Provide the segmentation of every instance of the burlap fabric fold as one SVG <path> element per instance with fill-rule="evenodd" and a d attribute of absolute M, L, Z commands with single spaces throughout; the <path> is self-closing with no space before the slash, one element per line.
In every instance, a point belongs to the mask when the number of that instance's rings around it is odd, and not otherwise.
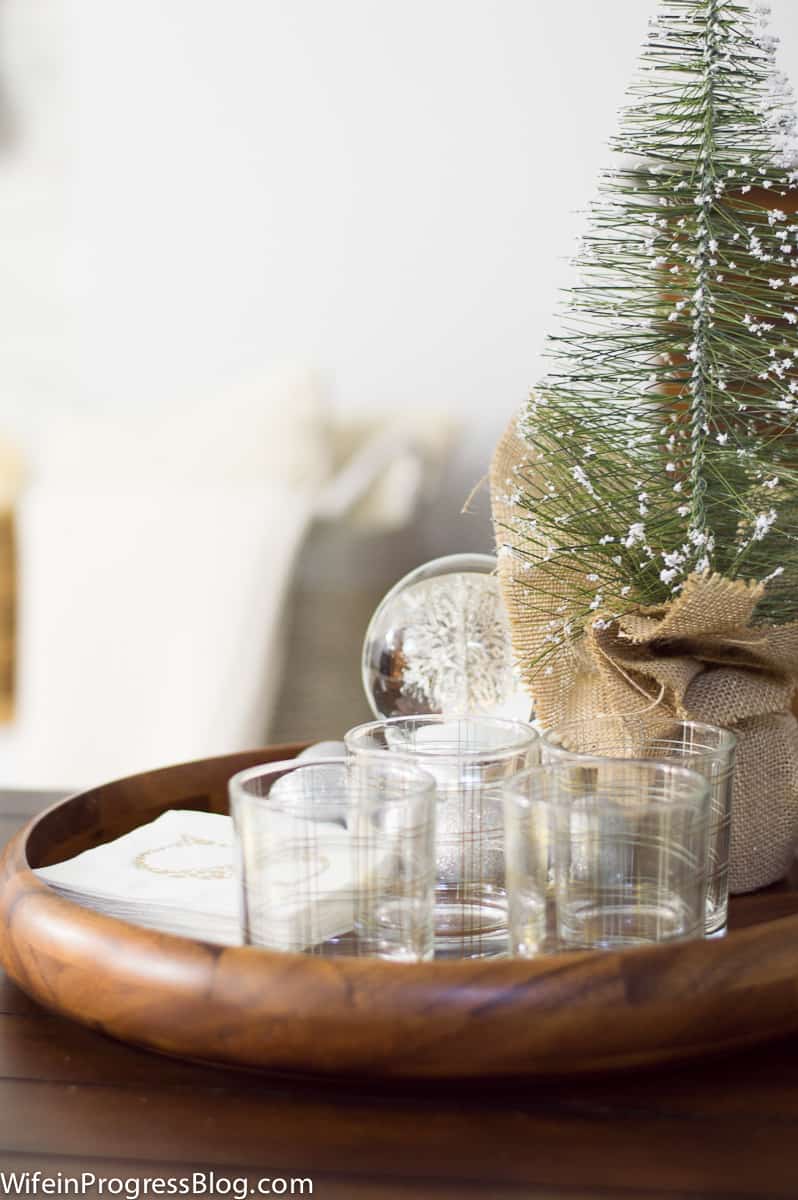
<path fill-rule="evenodd" d="M 563 645 L 545 659 L 549 672 L 534 664 L 545 648 L 554 589 L 565 604 L 569 600 L 567 573 L 558 581 L 547 571 L 545 598 L 536 592 L 535 576 L 514 553 L 499 553 L 500 578 L 509 613 L 515 653 L 539 718 L 546 727 L 602 715 L 670 715 L 731 728 L 739 738 L 733 804 L 730 882 L 732 892 L 748 892 L 782 879 L 791 865 L 798 836 L 798 720 L 789 712 L 798 672 L 798 624 L 767 626 L 751 624 L 764 587 L 715 575 L 691 576 L 675 601 L 661 607 L 638 609 L 600 629 L 591 622 L 580 640 Z M 497 544 L 512 550 L 523 546 L 526 515 L 514 502 L 518 471 L 535 471 L 534 457 L 513 422 L 496 448 L 491 471 L 491 496 Z"/>

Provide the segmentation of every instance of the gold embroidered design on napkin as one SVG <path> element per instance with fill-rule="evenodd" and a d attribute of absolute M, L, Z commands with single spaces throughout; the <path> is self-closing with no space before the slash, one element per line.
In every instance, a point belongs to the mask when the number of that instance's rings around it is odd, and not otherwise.
<path fill-rule="evenodd" d="M 233 868 L 230 863 L 213 866 L 160 867 L 151 863 L 150 859 L 157 855 L 166 853 L 171 850 L 190 851 L 195 847 L 220 847 L 232 853 L 233 845 L 183 833 L 177 841 L 143 851 L 136 855 L 133 861 L 136 869 L 146 871 L 152 874 L 167 876 L 173 878 L 218 879 L 232 878 Z"/>

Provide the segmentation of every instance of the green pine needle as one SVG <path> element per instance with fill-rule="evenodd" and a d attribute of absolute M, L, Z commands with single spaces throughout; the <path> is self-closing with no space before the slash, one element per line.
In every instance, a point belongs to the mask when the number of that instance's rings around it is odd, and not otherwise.
<path fill-rule="evenodd" d="M 520 420 L 520 431 L 539 459 L 534 468 L 518 468 L 508 495 L 519 515 L 509 538 L 539 597 L 552 596 L 550 649 L 581 633 L 587 620 L 612 618 L 631 607 L 671 602 L 692 572 L 716 571 L 730 578 L 768 582 L 756 617 L 778 623 L 798 618 L 798 215 L 786 212 L 798 202 L 792 94 L 774 66 L 775 41 L 764 31 L 758 11 L 736 0 L 664 0 L 643 53 L 642 69 L 613 148 L 624 157 L 604 178 L 579 261 L 581 283 L 569 292 L 562 332 L 550 341 L 550 368 Z M 566 611 L 558 582 L 566 577 L 571 601 Z"/>

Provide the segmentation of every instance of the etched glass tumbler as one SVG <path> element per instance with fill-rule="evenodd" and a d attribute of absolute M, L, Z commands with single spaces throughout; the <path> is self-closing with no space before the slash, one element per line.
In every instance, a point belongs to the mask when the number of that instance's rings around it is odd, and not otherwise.
<path fill-rule="evenodd" d="M 456 718 L 429 715 L 393 718 L 356 727 L 345 736 L 347 752 L 356 759 L 390 754 L 421 767 L 434 777 L 437 791 L 436 871 L 434 920 L 436 957 L 465 958 L 506 954 L 508 950 L 507 898 L 506 894 L 502 784 L 518 772 L 539 761 L 539 742 L 536 732 L 526 723 L 494 718 L 470 717 Z"/>
<path fill-rule="evenodd" d="M 416 961 L 433 957 L 433 940 L 435 780 L 412 765 L 386 759 L 382 761 L 348 762 L 344 759 L 289 761 L 256 767 L 234 775 L 229 784 L 244 942 L 278 950 L 323 955 L 373 956 L 400 961 Z"/>
<path fill-rule="evenodd" d="M 710 788 L 704 777 L 684 767 L 653 762 L 586 757 L 530 769 L 505 785 L 507 877 L 512 953 L 525 957 L 561 950 L 610 949 L 703 936 L 706 888 L 706 848 L 710 815 Z"/>
<path fill-rule="evenodd" d="M 730 731 L 709 724 L 668 718 L 607 717 L 565 724 L 542 736 L 543 761 L 557 761 L 578 754 L 617 758 L 652 759 L 680 764 L 696 771 L 707 779 L 711 789 L 712 807 L 708 845 L 708 875 L 705 932 L 709 935 L 725 932 L 728 916 L 729 872 L 733 777 L 737 739 Z"/>

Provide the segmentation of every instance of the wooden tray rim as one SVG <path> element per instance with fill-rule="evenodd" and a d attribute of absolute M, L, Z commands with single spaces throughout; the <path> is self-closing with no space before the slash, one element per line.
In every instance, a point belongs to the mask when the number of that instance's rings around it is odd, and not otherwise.
<path fill-rule="evenodd" d="M 15 983 L 44 1006 L 111 1035 L 164 1053 L 238 1067 L 389 1078 L 491 1077 L 583 1073 L 696 1056 L 798 1030 L 798 914 L 752 926 L 716 940 L 637 948 L 618 953 L 570 953 L 533 960 L 497 959 L 405 964 L 276 953 L 253 947 L 224 947 L 148 930 L 86 909 L 57 895 L 34 874 L 29 862 L 29 845 L 58 816 L 100 794 L 108 804 L 116 793 L 135 796 L 138 786 L 154 790 L 185 778 L 186 800 L 205 772 L 221 777 L 249 764 L 292 757 L 301 745 L 275 747 L 165 768 L 78 793 L 47 808 L 15 837 L 0 860 L 0 961 Z"/>

